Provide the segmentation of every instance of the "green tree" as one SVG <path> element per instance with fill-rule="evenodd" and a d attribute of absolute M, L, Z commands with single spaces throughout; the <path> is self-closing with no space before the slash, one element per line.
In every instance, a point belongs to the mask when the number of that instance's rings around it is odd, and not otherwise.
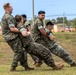
<path fill-rule="evenodd" d="M 63 23 L 63 17 L 59 17 L 55 20 L 57 20 L 57 23 Z"/>
<path fill-rule="evenodd" d="M 50 20 L 55 24 L 57 23 L 55 19 Z"/>
<path fill-rule="evenodd" d="M 64 17 L 64 22 L 67 26 L 68 22 L 67 17 Z"/>
<path fill-rule="evenodd" d="M 76 28 L 76 19 L 75 17 L 72 21 L 72 26 Z"/>

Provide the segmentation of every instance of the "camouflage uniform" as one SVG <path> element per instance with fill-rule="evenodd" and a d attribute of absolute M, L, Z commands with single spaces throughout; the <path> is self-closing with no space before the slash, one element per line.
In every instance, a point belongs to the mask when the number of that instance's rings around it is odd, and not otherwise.
<path fill-rule="evenodd" d="M 42 59 L 41 61 L 37 56 L 30 54 L 30 55 L 34 61 L 34 65 L 36 63 L 42 63 Z M 28 27 L 30 26 L 31 28 L 31 25 L 29 21 L 26 21 L 24 25 L 24 26 L 27 30 L 28 32 Z"/>
<path fill-rule="evenodd" d="M 31 25 L 29 21 L 26 21 L 24 25 L 26 28 L 27 30 L 30 25 L 31 27 Z"/>
<path fill-rule="evenodd" d="M 1 26 L 2 26 L 2 33 L 5 40 L 6 40 L 7 43 L 9 44 L 9 46 L 11 47 L 14 53 L 14 58 L 13 58 L 13 61 L 11 67 L 17 67 L 18 63 L 19 60 L 22 66 L 27 66 L 28 64 L 27 64 L 27 61 L 26 61 L 28 59 L 24 58 L 24 51 L 22 49 L 23 49 L 21 40 L 19 36 L 17 33 L 14 33 L 10 31 L 10 27 L 15 25 L 16 22 L 15 21 L 14 17 L 11 15 L 7 13 L 5 13 L 2 19 L 2 25 Z M 26 60 L 25 60 L 26 59 Z"/>
<path fill-rule="evenodd" d="M 52 54 L 51 56 L 50 50 L 47 49 L 47 48 L 40 44 L 33 42 L 32 38 L 30 36 L 26 37 L 23 37 L 20 33 L 20 36 L 24 45 L 24 46 L 26 50 L 29 54 L 32 54 L 43 60 L 48 66 L 54 67 L 55 65 L 54 60 L 52 58 Z M 21 32 L 24 30 L 26 30 L 24 26 L 24 24 L 23 26 L 20 22 L 17 26 L 17 27 L 20 31 Z"/>
<path fill-rule="evenodd" d="M 32 34 L 35 41 L 36 42 L 43 45 L 48 48 L 51 52 L 52 53 L 58 56 L 64 60 L 66 62 L 71 65 L 71 64 L 75 63 L 74 62 L 70 57 L 68 53 L 59 45 L 54 41 L 52 41 L 47 37 L 43 36 L 40 31 L 41 28 L 45 28 L 44 27 L 43 21 L 38 18 L 37 17 L 37 21 L 36 19 L 34 26 L 33 27 L 32 33 L 34 34 Z M 51 32 L 47 31 L 47 34 L 51 33 L 52 34 Z"/>

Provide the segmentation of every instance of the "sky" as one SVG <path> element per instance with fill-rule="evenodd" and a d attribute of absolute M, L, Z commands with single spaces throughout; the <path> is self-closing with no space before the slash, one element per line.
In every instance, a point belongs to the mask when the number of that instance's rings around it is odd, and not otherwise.
<path fill-rule="evenodd" d="M 37 15 L 38 11 L 43 10 L 46 12 L 46 17 L 44 18 L 49 19 L 54 19 L 60 16 L 63 16 L 64 13 L 64 17 L 65 16 L 69 19 L 71 19 L 76 18 L 76 5 L 76 0 L 34 0 L 34 15 Z M 3 8 L 4 3 L 5 3 L 9 2 L 12 6 L 13 7 L 13 11 L 12 15 L 15 16 L 17 14 L 21 14 L 19 15 L 24 14 L 26 14 L 29 20 L 30 19 L 32 18 L 32 0 L 0 0 L 0 19 L 1 19 L 4 13 L 4 9 Z M 65 14 L 75 14 L 75 15 L 72 15 L 68 16 Z"/>

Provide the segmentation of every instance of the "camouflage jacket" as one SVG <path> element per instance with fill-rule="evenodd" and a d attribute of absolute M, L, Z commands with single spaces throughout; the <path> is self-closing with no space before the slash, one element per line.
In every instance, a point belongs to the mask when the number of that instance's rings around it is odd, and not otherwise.
<path fill-rule="evenodd" d="M 44 41 L 45 41 L 49 48 L 50 49 L 51 49 L 57 45 L 58 45 L 55 40 L 50 40 L 49 37 L 46 37 L 44 36 L 42 37 Z M 52 31 L 46 28 L 45 29 L 46 33 L 47 31 L 48 36 L 49 36 L 53 35 Z"/>
<path fill-rule="evenodd" d="M 40 31 L 41 28 L 45 28 L 44 27 L 43 21 L 38 18 L 35 20 L 35 21 L 34 25 L 32 29 L 32 37 L 34 38 L 34 42 L 35 41 L 42 38 L 40 37 L 43 36 Z"/>
<path fill-rule="evenodd" d="M 50 50 L 52 48 L 56 45 L 56 42 L 50 40 L 49 37 L 45 37 L 45 36 L 41 34 L 40 29 L 43 28 L 44 28 L 44 26 L 43 21 L 38 18 L 35 20 L 35 23 L 33 27 L 32 33 L 32 37 L 33 37 L 35 42 L 39 40 L 43 40 Z M 49 36 L 49 32 L 50 33 L 52 32 L 47 29 L 45 29 L 45 30 Z"/>
<path fill-rule="evenodd" d="M 13 16 L 7 13 L 5 13 L 3 17 L 1 22 L 3 22 L 1 24 L 3 37 L 4 37 L 6 41 L 9 41 L 16 38 L 18 35 L 18 34 L 11 32 L 10 29 L 11 26 L 15 26 L 15 20 Z"/>
<path fill-rule="evenodd" d="M 29 29 L 28 28 L 30 25 L 31 27 L 31 25 L 29 21 L 26 21 L 24 24 L 25 28 Z"/>
<path fill-rule="evenodd" d="M 32 42 L 33 42 L 32 38 L 30 37 L 32 36 L 24 37 L 21 35 L 23 34 L 19 34 L 21 39 L 24 46 L 25 47 L 31 43 Z M 28 29 L 25 29 L 25 26 L 20 23 L 17 25 L 17 27 L 20 31 L 21 32 Z"/>

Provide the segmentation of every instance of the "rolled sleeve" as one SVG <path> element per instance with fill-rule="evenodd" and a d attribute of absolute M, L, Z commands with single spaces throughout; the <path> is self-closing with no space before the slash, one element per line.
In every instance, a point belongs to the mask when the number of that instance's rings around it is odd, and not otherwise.
<path fill-rule="evenodd" d="M 10 16 L 7 20 L 7 22 L 10 28 L 11 27 L 15 27 L 15 23 L 13 18 L 11 17 Z"/>
<path fill-rule="evenodd" d="M 20 32 L 25 31 L 27 30 L 25 28 L 21 28 L 20 31 Z"/>
<path fill-rule="evenodd" d="M 45 31 L 48 33 L 50 33 L 50 30 L 46 28 L 45 27 Z"/>
<path fill-rule="evenodd" d="M 9 27 L 15 27 L 14 24 L 9 24 Z"/>
<path fill-rule="evenodd" d="M 43 22 L 40 20 L 39 21 L 38 19 L 37 24 L 39 30 L 43 28 L 44 28 Z"/>
<path fill-rule="evenodd" d="M 53 34 L 51 33 L 49 33 L 49 36 L 53 36 Z"/>
<path fill-rule="evenodd" d="M 38 26 L 39 31 L 41 29 L 45 27 L 42 26 Z"/>

